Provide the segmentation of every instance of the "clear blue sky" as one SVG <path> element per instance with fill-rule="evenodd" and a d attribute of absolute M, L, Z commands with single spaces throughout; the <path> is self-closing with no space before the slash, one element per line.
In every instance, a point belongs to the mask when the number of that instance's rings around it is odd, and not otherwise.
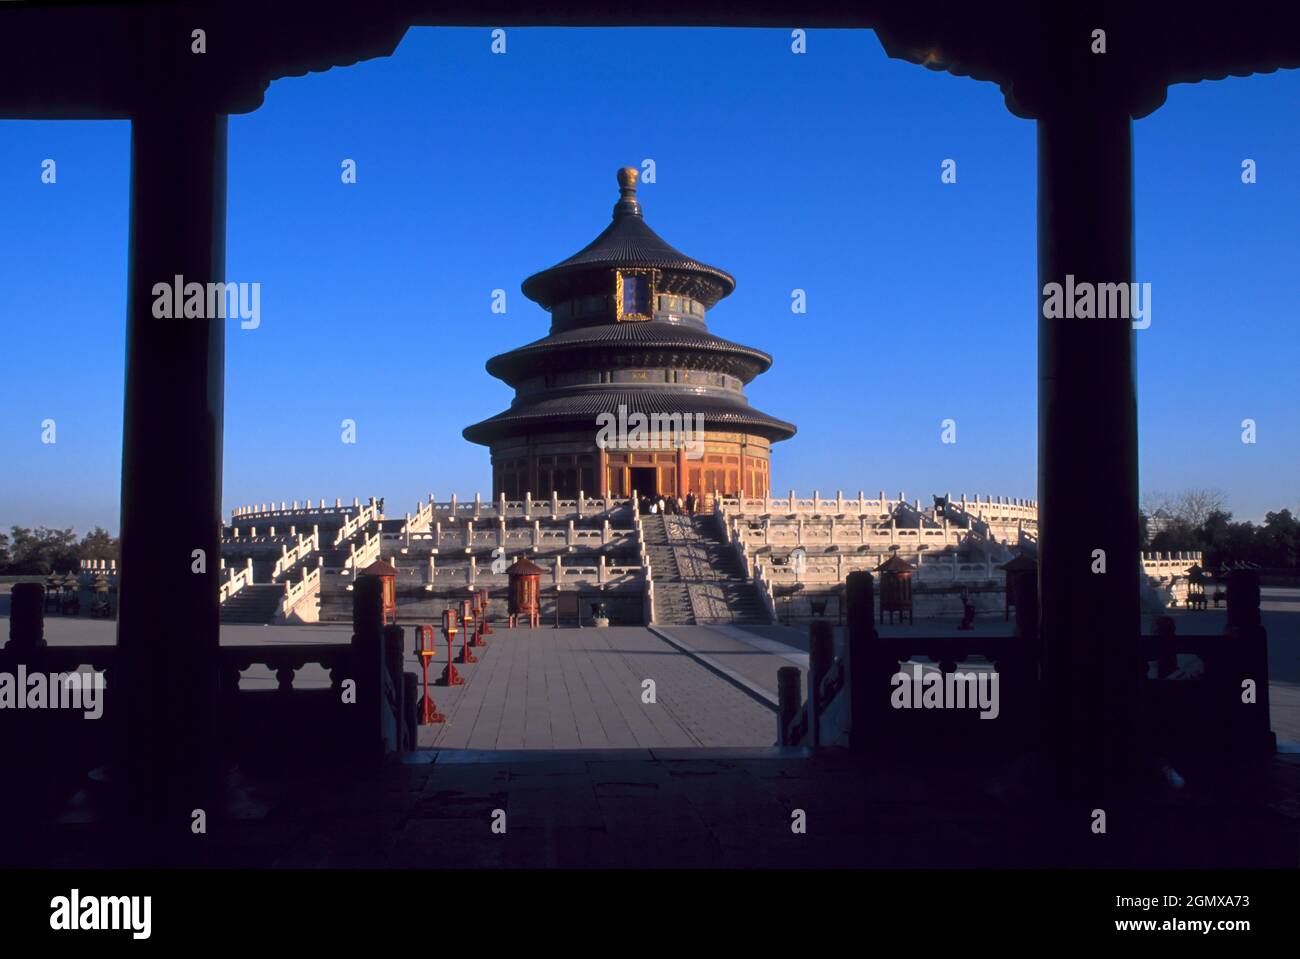
<path fill-rule="evenodd" d="M 776 364 L 748 390 L 754 404 L 799 426 L 798 436 L 774 449 L 773 490 L 982 494 L 1035 496 L 1035 125 L 1008 114 L 996 87 L 887 59 L 872 32 L 812 31 L 805 56 L 790 53 L 788 32 L 756 30 L 509 30 L 507 55 L 491 55 L 488 30 L 411 30 L 394 57 L 273 84 L 260 111 L 230 119 L 228 279 L 262 283 L 262 327 L 227 330 L 225 507 L 255 501 L 383 495 L 398 514 L 428 493 L 491 491 L 488 452 L 461 439 L 461 428 L 509 405 L 510 389 L 483 372 L 487 357 L 545 334 L 549 317 L 518 292 L 522 279 L 585 246 L 609 221 L 616 167 L 655 159 L 658 181 L 640 189 L 647 220 L 670 244 L 733 273 L 739 286 L 708 318 L 715 333 L 770 351 Z M 1153 283 L 1153 324 L 1138 335 L 1142 490 L 1220 487 L 1239 519 L 1300 502 L 1296 383 L 1300 234 L 1300 74 L 1285 73 L 1173 88 L 1166 106 L 1135 125 L 1138 279 Z M 126 122 L 0 122 L 0 261 L 3 265 L 0 525 L 118 526 L 130 130 Z M 1259 162 L 1259 184 L 1242 186 L 1239 165 L 1247 156 Z M 940 444 L 940 420 L 957 419 L 958 444 Z M 807 290 L 808 315 L 791 315 L 791 289 Z M 1242 445 L 1239 422 L 1257 419 L 1259 443 Z M 40 184 L 40 162 L 57 159 L 58 184 Z M 942 159 L 958 161 L 958 184 L 940 184 Z M 490 312 L 492 289 L 508 290 L 508 314 Z M 357 420 L 357 445 L 339 442 L 343 418 Z M 357 160 L 358 184 L 340 183 L 342 159 Z M 44 418 L 57 420 L 57 445 L 39 442 Z"/>

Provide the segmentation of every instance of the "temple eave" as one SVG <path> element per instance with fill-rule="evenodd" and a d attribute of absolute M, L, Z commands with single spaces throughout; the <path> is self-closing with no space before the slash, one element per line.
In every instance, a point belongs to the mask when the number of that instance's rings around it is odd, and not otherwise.
<path fill-rule="evenodd" d="M 611 391 L 561 397 L 545 396 L 532 400 L 525 399 L 508 409 L 463 429 L 462 436 L 471 442 L 488 445 L 505 438 L 566 431 L 596 435 L 600 428 L 598 417 L 640 414 L 648 418 L 682 416 L 686 423 L 695 424 L 704 432 L 748 433 L 775 442 L 795 436 L 796 427 L 744 403 L 686 392 L 675 394 L 664 391 Z"/>

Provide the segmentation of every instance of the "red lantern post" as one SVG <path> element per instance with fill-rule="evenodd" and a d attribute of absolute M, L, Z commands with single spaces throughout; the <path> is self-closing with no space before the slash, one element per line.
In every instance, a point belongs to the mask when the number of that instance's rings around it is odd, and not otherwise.
<path fill-rule="evenodd" d="M 489 596 L 487 590 L 479 590 L 475 595 L 477 610 L 475 646 L 482 647 L 486 646 L 483 637 L 491 632 L 487 617 L 489 602 Z"/>
<path fill-rule="evenodd" d="M 437 711 L 436 705 L 429 693 L 429 682 L 428 673 L 430 660 L 436 656 L 436 641 L 433 625 L 420 625 L 416 627 L 417 652 L 420 657 L 423 671 L 423 703 L 421 724 L 426 725 L 446 722 L 445 715 Z"/>
<path fill-rule="evenodd" d="M 471 648 L 471 641 L 474 630 L 475 618 L 471 599 L 461 600 L 462 638 L 462 649 L 460 663 L 470 664 L 478 662 Z"/>
<path fill-rule="evenodd" d="M 448 660 L 438 684 L 448 686 L 464 685 L 464 681 L 455 669 L 453 658 L 453 642 L 458 630 L 456 611 L 452 608 L 444 609 L 442 631 L 448 645 Z"/>

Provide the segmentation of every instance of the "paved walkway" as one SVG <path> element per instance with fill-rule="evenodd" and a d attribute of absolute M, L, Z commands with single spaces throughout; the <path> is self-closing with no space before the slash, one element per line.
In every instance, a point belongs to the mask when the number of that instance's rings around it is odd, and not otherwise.
<path fill-rule="evenodd" d="M 672 747 L 728 747 L 771 746 L 776 737 L 774 711 L 643 627 L 496 630 L 486 639 L 488 647 L 476 650 L 479 663 L 458 667 L 467 685 L 458 688 L 434 687 L 433 698 L 448 722 L 420 729 L 420 745 L 428 747 L 483 749 L 594 749 Z M 643 702 L 644 682 L 654 681 L 654 703 Z M 446 658 L 434 660 L 440 673 Z"/>
<path fill-rule="evenodd" d="M 795 630 L 782 627 L 759 627 L 763 632 L 747 627 L 727 625 L 711 626 L 657 626 L 652 628 L 716 673 L 730 678 L 734 685 L 748 688 L 753 696 L 775 709 L 777 701 L 777 672 L 783 666 L 794 666 L 805 676 L 808 668 L 807 639 Z M 785 640 L 803 638 L 803 649 Z M 781 639 L 765 635 L 777 632 Z"/>

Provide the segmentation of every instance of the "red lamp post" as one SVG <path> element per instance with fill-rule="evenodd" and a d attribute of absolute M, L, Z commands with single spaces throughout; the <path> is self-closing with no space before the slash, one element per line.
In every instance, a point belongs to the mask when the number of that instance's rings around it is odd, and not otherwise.
<path fill-rule="evenodd" d="M 462 649 L 460 662 L 468 664 L 478 662 L 470 647 L 475 618 L 471 599 L 463 599 L 461 603 L 462 635 Z"/>
<path fill-rule="evenodd" d="M 458 630 L 456 609 L 450 608 L 444 609 L 442 631 L 448 647 L 448 660 L 438 684 L 448 686 L 464 685 L 464 681 L 455 669 L 453 658 L 453 642 Z"/>
<path fill-rule="evenodd" d="M 437 711 L 436 705 L 429 693 L 429 680 L 428 673 L 430 660 L 436 656 L 436 641 L 434 627 L 430 625 L 420 625 L 416 627 L 417 652 L 421 660 L 423 675 L 423 703 L 421 724 L 426 725 L 446 722 L 445 715 Z"/>
<path fill-rule="evenodd" d="M 490 625 L 487 616 L 490 601 L 488 591 L 484 589 L 478 591 L 475 595 L 478 611 L 478 617 L 476 621 L 478 627 L 474 645 L 480 647 L 487 646 L 482 637 L 491 633 Z"/>

